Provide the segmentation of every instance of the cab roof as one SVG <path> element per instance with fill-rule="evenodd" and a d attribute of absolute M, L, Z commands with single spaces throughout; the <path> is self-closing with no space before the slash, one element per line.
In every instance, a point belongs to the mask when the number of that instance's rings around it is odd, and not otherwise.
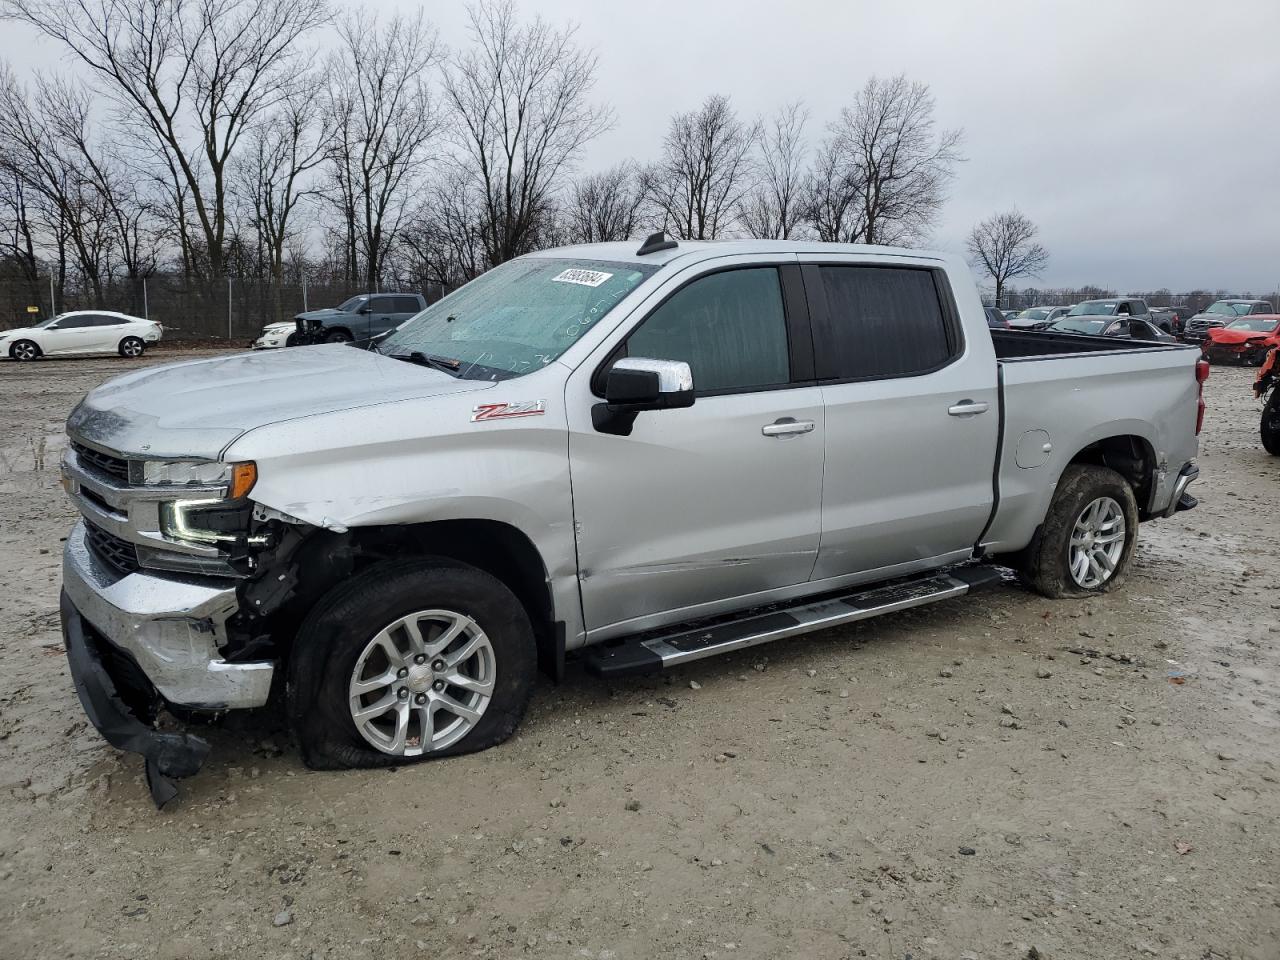
<path fill-rule="evenodd" d="M 675 247 L 642 255 L 638 254 L 644 239 L 567 246 L 537 251 L 526 256 L 537 258 L 587 259 L 627 263 L 664 265 L 678 261 L 683 265 L 727 256 L 785 254 L 835 254 L 868 255 L 944 261 L 946 254 L 877 245 L 829 243 L 803 240 L 742 240 L 678 241 Z"/>

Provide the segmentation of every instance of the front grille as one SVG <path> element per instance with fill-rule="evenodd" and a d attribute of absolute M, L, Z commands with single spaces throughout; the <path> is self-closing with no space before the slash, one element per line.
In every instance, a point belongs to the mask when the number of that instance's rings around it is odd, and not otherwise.
<path fill-rule="evenodd" d="M 1193 333 L 1203 333 L 1212 328 L 1216 328 L 1224 326 L 1223 321 L 1205 320 L 1194 320 L 1188 322 L 1186 326 L 1187 331 Z"/>
<path fill-rule="evenodd" d="M 90 548 L 99 558 L 119 572 L 126 574 L 136 572 L 139 568 L 136 546 L 90 523 L 85 521 L 86 536 Z"/>
<path fill-rule="evenodd" d="M 128 461 L 124 459 L 97 451 L 77 443 L 71 444 L 81 464 L 94 472 L 125 484 L 129 483 L 129 474 Z"/>

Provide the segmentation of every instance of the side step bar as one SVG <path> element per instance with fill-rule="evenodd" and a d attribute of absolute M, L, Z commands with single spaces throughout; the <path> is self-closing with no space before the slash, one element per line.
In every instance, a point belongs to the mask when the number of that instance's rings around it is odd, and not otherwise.
<path fill-rule="evenodd" d="M 609 645 L 593 646 L 586 651 L 586 667 L 595 674 L 610 678 L 654 673 L 695 660 L 952 598 L 998 583 L 1005 577 L 999 568 L 983 565 L 969 565 L 786 607 L 753 612 L 737 620 Z"/>

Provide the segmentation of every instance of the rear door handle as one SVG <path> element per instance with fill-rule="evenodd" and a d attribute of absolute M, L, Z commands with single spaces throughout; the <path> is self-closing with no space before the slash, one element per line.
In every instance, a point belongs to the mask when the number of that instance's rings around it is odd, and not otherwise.
<path fill-rule="evenodd" d="M 792 418 L 781 418 L 773 423 L 765 425 L 761 428 L 762 435 L 769 437 L 784 437 L 812 432 L 815 428 L 815 422 L 811 420 L 799 421 Z"/>
<path fill-rule="evenodd" d="M 967 400 L 963 400 L 953 405 L 948 408 L 948 415 L 955 417 L 964 417 L 976 415 L 986 412 L 989 408 L 989 404 L 985 402 L 978 402 Z"/>

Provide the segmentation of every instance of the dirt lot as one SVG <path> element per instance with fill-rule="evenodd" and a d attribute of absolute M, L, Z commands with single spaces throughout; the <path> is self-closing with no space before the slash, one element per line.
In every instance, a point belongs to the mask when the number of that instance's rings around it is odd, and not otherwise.
<path fill-rule="evenodd" d="M 60 542 L 74 519 L 57 483 L 62 421 L 83 391 L 130 366 L 117 358 L 0 365 L 0 663 L 0 957 L 178 957 L 885 958 L 1280 958 L 1280 633 L 1276 633 L 1280 463 L 1261 452 L 1246 371 L 1217 368 L 1211 378 L 1198 511 L 1144 527 L 1135 572 L 1125 589 L 1098 602 L 1049 602 L 1015 587 L 703 663 L 661 679 L 606 684 L 575 670 L 561 687 L 542 684 L 519 736 L 487 753 L 389 772 L 309 773 L 273 713 L 243 717 L 212 731 L 214 757 L 163 813 L 151 808 L 137 758 L 119 755 L 86 726 L 61 653 L 57 614 Z"/>

